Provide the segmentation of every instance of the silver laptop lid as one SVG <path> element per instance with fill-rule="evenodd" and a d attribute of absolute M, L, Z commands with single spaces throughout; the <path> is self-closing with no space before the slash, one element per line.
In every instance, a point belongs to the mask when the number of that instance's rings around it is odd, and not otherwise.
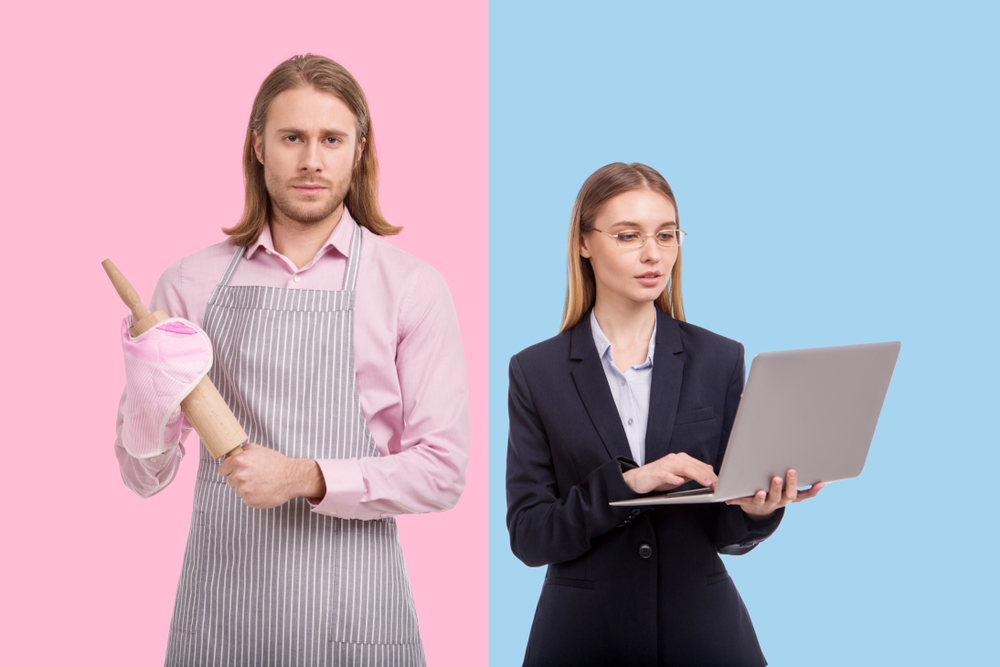
<path fill-rule="evenodd" d="M 759 353 L 754 357 L 724 458 L 715 492 L 709 496 L 675 497 L 665 494 L 613 504 L 650 504 L 715 502 L 752 495 L 759 489 L 768 489 L 772 477 L 784 477 L 789 467 L 797 470 L 799 486 L 807 486 L 819 481 L 830 482 L 858 476 L 863 469 L 900 349 L 900 341 L 880 343 Z"/>
<path fill-rule="evenodd" d="M 755 356 L 735 420 L 715 494 L 719 500 L 751 495 L 759 489 L 767 489 L 772 476 L 783 477 L 789 467 L 797 470 L 800 487 L 821 481 L 830 482 L 859 476 L 864 466 L 900 349 L 900 341 L 859 345 L 767 352 Z"/>

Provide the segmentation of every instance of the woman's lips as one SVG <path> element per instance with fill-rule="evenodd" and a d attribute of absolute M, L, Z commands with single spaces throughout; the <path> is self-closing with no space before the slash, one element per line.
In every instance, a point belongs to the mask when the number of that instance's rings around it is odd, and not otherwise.
<path fill-rule="evenodd" d="M 642 284 L 646 286 L 657 286 L 662 276 L 659 272 L 652 272 L 636 276 L 636 279 Z"/>

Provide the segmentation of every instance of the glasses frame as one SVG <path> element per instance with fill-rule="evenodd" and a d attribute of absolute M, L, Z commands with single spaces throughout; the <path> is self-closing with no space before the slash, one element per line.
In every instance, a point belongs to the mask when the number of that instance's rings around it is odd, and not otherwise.
<path fill-rule="evenodd" d="M 644 235 L 640 232 L 634 231 L 622 232 L 618 234 L 612 234 L 596 228 L 591 229 L 615 239 L 617 246 L 624 249 L 639 249 L 645 246 L 646 242 L 649 238 L 653 238 L 659 247 L 664 248 L 679 248 L 683 245 L 684 239 L 689 233 L 679 229 L 669 230 L 677 233 L 677 241 L 676 245 L 665 245 L 655 238 L 658 232 Z M 643 236 L 641 243 L 635 246 L 630 246 L 622 245 L 619 235 L 624 233 L 636 233 Z"/>

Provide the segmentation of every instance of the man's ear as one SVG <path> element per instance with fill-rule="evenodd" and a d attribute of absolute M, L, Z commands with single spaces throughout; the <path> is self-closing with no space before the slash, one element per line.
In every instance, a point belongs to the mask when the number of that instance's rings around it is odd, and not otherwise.
<path fill-rule="evenodd" d="M 262 139 L 256 131 L 253 131 L 252 137 L 253 147 L 257 160 L 263 165 L 263 143 Z"/>
<path fill-rule="evenodd" d="M 362 137 L 358 143 L 358 147 L 354 167 L 356 167 L 359 165 L 363 152 L 366 145 L 366 138 Z"/>

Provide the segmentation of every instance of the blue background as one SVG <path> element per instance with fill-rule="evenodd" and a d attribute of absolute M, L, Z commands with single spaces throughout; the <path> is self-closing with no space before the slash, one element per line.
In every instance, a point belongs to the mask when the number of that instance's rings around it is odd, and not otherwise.
<path fill-rule="evenodd" d="M 777 534 L 746 557 L 726 558 L 771 664 L 984 664 L 996 660 L 991 637 L 998 627 L 994 482 L 998 465 L 996 306 L 998 230 L 998 11 L 985 3 L 698 3 L 623 3 L 615 10 L 581 2 L 548 8 L 537 2 L 494 2 L 490 11 L 490 578 L 491 665 L 520 665 L 544 570 L 525 567 L 510 554 L 504 522 L 507 366 L 511 354 L 557 333 L 565 292 L 565 243 L 570 211 L 578 189 L 592 171 L 611 161 L 644 162 L 660 170 L 676 191 L 682 228 L 691 233 L 684 247 L 683 290 L 688 320 L 746 344 L 748 362 L 759 351 L 901 339 L 902 349 L 864 473 L 858 479 L 832 484 L 815 500 L 791 508 Z"/>

